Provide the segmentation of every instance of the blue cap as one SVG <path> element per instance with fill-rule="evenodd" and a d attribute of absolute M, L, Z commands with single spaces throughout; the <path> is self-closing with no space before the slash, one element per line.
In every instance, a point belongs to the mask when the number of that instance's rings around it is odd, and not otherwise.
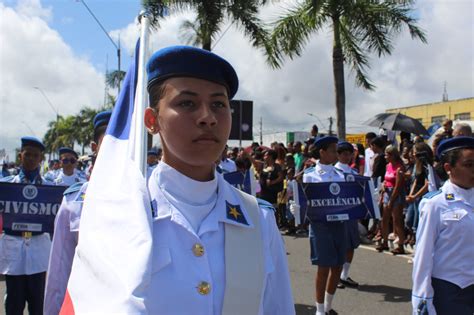
<path fill-rule="evenodd" d="M 147 153 L 148 156 L 152 155 L 153 156 L 158 156 L 158 152 L 154 150 L 149 150 Z"/>
<path fill-rule="evenodd" d="M 23 147 L 27 146 L 31 146 L 39 148 L 42 151 L 46 150 L 44 145 L 38 138 L 30 136 L 26 136 L 21 138 L 21 147 L 23 150 Z"/>
<path fill-rule="evenodd" d="M 321 148 L 321 147 L 332 143 L 336 143 L 337 144 L 339 140 L 338 139 L 337 137 L 331 136 L 325 136 L 317 139 L 314 143 L 315 147 L 317 148 Z"/>
<path fill-rule="evenodd" d="M 99 113 L 95 116 L 93 121 L 94 129 L 96 129 L 101 126 L 106 125 L 109 123 L 111 117 L 112 111 L 108 110 L 110 111 L 104 111 Z"/>
<path fill-rule="evenodd" d="M 171 46 L 160 50 L 154 53 L 151 57 L 147 65 L 148 85 L 148 92 L 153 85 L 173 77 L 190 77 L 202 79 L 223 85 L 227 88 L 229 98 L 231 100 L 238 90 L 238 78 L 236 73 L 230 63 L 217 55 L 209 51 L 189 46 Z"/>
<path fill-rule="evenodd" d="M 59 155 L 65 154 L 68 153 L 72 154 L 77 158 L 78 158 L 78 154 L 72 149 L 67 147 L 61 147 L 59 150 Z"/>
<path fill-rule="evenodd" d="M 354 148 L 352 144 L 346 141 L 339 141 L 337 145 L 337 149 L 340 150 L 347 150 L 351 152 L 354 152 Z"/>
<path fill-rule="evenodd" d="M 463 148 L 474 148 L 474 137 L 462 136 L 458 136 L 460 137 L 456 137 L 443 140 L 441 142 L 437 147 L 436 154 L 439 158 L 444 154 L 452 150 Z"/>

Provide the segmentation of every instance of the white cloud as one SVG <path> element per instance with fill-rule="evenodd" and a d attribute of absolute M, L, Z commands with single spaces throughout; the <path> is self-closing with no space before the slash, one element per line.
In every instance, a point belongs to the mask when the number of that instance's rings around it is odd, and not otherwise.
<path fill-rule="evenodd" d="M 20 137 L 31 134 L 42 137 L 46 131 L 48 122 L 55 119 L 55 113 L 41 93 L 32 87 L 39 86 L 62 116 L 77 113 L 82 106 L 99 107 L 103 99 L 104 89 L 104 76 L 94 68 L 88 60 L 79 58 L 63 40 L 57 32 L 48 26 L 47 19 L 51 18 L 51 9 L 41 7 L 38 1 L 20 1 L 16 9 L 0 3 L 0 41 L 1 45 L 0 58 L 0 148 L 6 148 L 12 160 L 14 148 L 19 147 Z"/>
<path fill-rule="evenodd" d="M 474 96 L 473 64 L 474 46 L 472 22 L 474 9 L 472 0 L 441 1 L 437 0 L 423 0 L 418 2 L 419 24 L 427 32 L 428 44 L 412 40 L 406 29 L 395 39 L 393 55 L 380 58 L 371 56 L 371 68 L 368 73 L 377 88 L 374 92 L 369 92 L 355 86 L 350 70 L 346 68 L 346 107 L 348 132 L 364 132 L 372 129 L 360 124 L 377 113 L 389 108 L 440 101 L 443 90 L 443 82 L 447 81 L 450 99 Z M 306 47 L 302 57 L 287 61 L 281 69 L 273 70 L 269 68 L 262 53 L 250 46 L 249 42 L 236 27 L 231 27 L 213 51 L 229 60 L 235 66 L 240 78 L 240 87 L 237 98 L 254 100 L 254 119 L 255 125 L 261 115 L 264 120 L 264 130 L 308 130 L 312 123 L 322 124 L 306 114 L 311 113 L 318 116 L 328 128 L 328 116 L 335 116 L 331 53 L 332 35 L 328 29 L 314 35 Z M 182 14 L 167 19 L 153 36 L 153 50 L 172 44 L 183 43 L 177 36 L 180 22 L 184 19 Z M 278 7 L 289 7 L 289 5 L 279 3 L 272 7 L 264 9 L 262 15 L 272 20 L 282 12 Z M 136 37 L 136 25 L 133 26 L 134 34 L 130 37 L 131 27 L 119 30 L 122 40 L 126 37 L 132 38 L 131 48 Z"/>

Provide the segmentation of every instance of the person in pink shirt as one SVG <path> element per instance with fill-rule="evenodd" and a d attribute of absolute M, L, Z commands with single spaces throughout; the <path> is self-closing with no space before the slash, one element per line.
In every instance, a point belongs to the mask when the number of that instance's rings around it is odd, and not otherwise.
<path fill-rule="evenodd" d="M 389 145 L 385 150 L 385 158 L 387 162 L 386 170 L 384 180 L 383 205 L 382 230 L 383 242 L 376 248 L 380 252 L 389 249 L 388 244 L 388 238 L 390 222 L 391 217 L 393 220 L 394 233 L 399 237 L 398 247 L 391 251 L 394 255 L 405 254 L 403 246 L 405 236 L 404 232 L 403 209 L 405 200 L 404 181 L 404 167 L 398 150 L 394 145 Z"/>

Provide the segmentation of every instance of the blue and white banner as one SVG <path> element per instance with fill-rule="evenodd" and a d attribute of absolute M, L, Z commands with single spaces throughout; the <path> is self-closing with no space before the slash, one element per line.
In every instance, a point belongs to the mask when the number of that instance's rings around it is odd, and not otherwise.
<path fill-rule="evenodd" d="M 20 232 L 24 231 L 33 232 L 42 232 L 53 233 L 54 229 L 54 221 L 62 200 L 63 193 L 67 187 L 63 186 L 45 186 L 26 184 L 0 182 L 0 213 L 3 218 L 3 229 L 7 231 L 15 231 Z"/>
<path fill-rule="evenodd" d="M 303 222 L 306 217 L 312 222 L 320 222 L 343 221 L 370 218 L 380 218 L 380 213 L 379 209 L 374 201 L 374 194 L 373 185 L 371 179 L 366 177 L 348 174 L 345 182 L 304 183 L 298 185 L 298 194 L 300 209 L 300 215 Z"/>
<path fill-rule="evenodd" d="M 223 174 L 224 179 L 229 183 L 240 190 L 241 190 L 249 194 L 252 194 L 251 183 L 251 175 L 249 170 L 248 170 L 244 173 L 237 171 Z"/>

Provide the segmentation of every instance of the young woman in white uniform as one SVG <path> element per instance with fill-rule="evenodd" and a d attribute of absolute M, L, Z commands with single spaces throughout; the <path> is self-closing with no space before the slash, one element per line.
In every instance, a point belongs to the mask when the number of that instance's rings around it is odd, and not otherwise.
<path fill-rule="evenodd" d="M 197 314 L 216 315 L 225 314 L 286 315 L 295 313 L 291 290 L 286 255 L 272 210 L 258 206 L 255 198 L 238 191 L 224 180 L 215 170 L 215 163 L 227 143 L 231 126 L 230 99 L 237 93 L 238 79 L 233 68 L 227 61 L 208 51 L 186 46 L 175 46 L 160 50 L 152 56 L 147 66 L 150 106 L 145 113 L 145 125 L 150 133 L 159 134 L 163 150 L 163 158 L 151 175 L 148 184 L 155 215 L 153 226 L 153 272 L 145 303 L 148 314 Z"/>

